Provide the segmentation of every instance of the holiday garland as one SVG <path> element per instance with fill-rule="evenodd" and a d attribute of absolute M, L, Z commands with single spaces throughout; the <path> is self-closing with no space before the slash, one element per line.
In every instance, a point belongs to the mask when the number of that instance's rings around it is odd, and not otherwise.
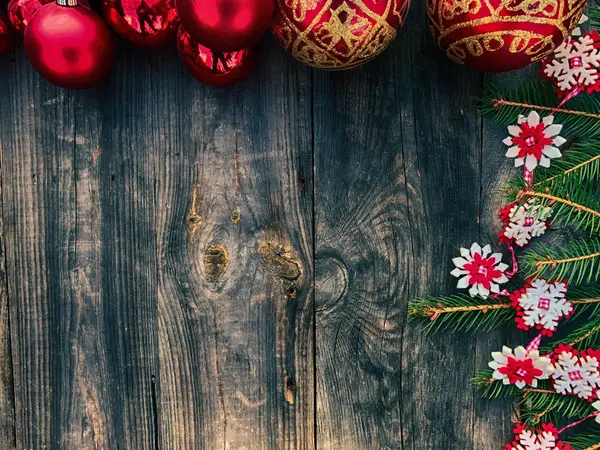
<path fill-rule="evenodd" d="M 600 449 L 600 406 L 600 292 L 600 99 L 595 93 L 600 91 L 600 34 L 596 31 L 584 32 L 577 28 L 571 37 L 555 50 L 554 54 L 542 62 L 541 72 L 543 80 L 530 81 L 511 89 L 486 88 L 478 98 L 478 110 L 507 128 L 507 137 L 498 145 L 521 173 L 506 185 L 507 204 L 498 212 L 502 223 L 497 246 L 506 248 L 504 252 L 476 243 L 461 250 L 452 261 L 451 275 L 457 278 L 457 288 L 467 292 L 444 297 L 420 299 L 409 303 L 410 318 L 421 323 L 425 331 L 481 331 L 511 325 L 532 335 L 522 345 L 512 348 L 505 346 L 492 352 L 488 368 L 478 373 L 473 380 L 481 395 L 491 399 L 506 395 L 515 398 L 517 419 L 513 440 L 505 445 L 506 450 L 584 450 Z M 590 12 L 591 25 L 600 25 L 600 9 L 593 7 Z M 576 427 L 585 430 L 568 439 L 561 437 L 563 431 Z M 555 424 L 568 421 L 561 429 Z M 503 262 L 507 254 L 511 262 Z"/>

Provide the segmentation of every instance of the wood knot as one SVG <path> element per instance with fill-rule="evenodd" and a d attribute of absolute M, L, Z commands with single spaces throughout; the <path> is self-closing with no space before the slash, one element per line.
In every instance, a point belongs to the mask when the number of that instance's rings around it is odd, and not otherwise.
<path fill-rule="evenodd" d="M 284 279 L 292 281 L 299 279 L 302 273 L 302 266 L 300 261 L 293 257 L 292 248 L 289 246 L 285 246 L 271 242 L 259 241 L 258 253 L 268 270 L 277 276 Z"/>
<path fill-rule="evenodd" d="M 285 377 L 284 395 L 285 399 L 288 404 L 293 405 L 295 402 L 295 394 L 297 389 L 296 384 L 290 377 Z"/>
<path fill-rule="evenodd" d="M 212 244 L 204 252 L 204 272 L 206 277 L 209 281 L 216 282 L 220 280 L 227 270 L 230 262 L 227 250 L 223 245 L 217 244 Z"/>
<path fill-rule="evenodd" d="M 239 223 L 241 218 L 241 214 L 239 209 L 238 209 L 231 211 L 231 217 L 230 215 L 231 222 L 235 224 Z"/>

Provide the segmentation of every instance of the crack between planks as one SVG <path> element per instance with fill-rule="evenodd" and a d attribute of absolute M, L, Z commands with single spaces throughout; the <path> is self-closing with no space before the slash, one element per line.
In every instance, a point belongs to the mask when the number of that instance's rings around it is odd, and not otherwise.
<path fill-rule="evenodd" d="M 317 434 L 318 430 L 317 407 L 317 327 L 316 322 L 317 318 L 316 299 L 316 204 L 317 184 L 316 153 L 315 148 L 316 144 L 315 135 L 315 98 L 314 85 L 315 71 L 311 68 L 311 143 L 312 159 L 313 179 L 312 212 L 312 312 L 313 318 L 312 331 L 313 343 L 312 341 L 313 365 L 313 445 L 315 450 L 318 450 L 318 441 Z"/>
<path fill-rule="evenodd" d="M 154 431 L 153 441 L 155 450 L 159 450 L 159 420 L 157 403 L 156 386 L 156 376 L 151 374 L 151 395 L 153 419 Z"/>

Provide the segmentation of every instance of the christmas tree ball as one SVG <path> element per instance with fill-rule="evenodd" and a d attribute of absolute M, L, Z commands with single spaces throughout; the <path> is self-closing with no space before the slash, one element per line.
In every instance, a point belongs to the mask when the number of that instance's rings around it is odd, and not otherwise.
<path fill-rule="evenodd" d="M 283 47 L 302 63 L 321 69 L 336 70 L 352 68 L 372 59 L 381 53 L 395 38 L 398 29 L 403 25 L 411 0 L 276 0 L 276 12 L 272 30 L 274 35 Z"/>
<path fill-rule="evenodd" d="M 430 27 L 438 44 L 450 59 L 471 69 L 488 72 L 504 72 L 520 69 L 540 60 L 552 52 L 570 33 L 577 25 L 582 15 L 587 0 L 426 0 L 426 6 Z"/>

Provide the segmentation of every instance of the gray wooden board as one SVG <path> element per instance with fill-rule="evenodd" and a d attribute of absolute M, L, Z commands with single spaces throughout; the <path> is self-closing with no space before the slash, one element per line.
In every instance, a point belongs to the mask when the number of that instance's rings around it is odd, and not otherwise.
<path fill-rule="evenodd" d="M 485 77 L 452 64 L 437 48 L 426 26 L 423 2 L 414 2 L 398 41 L 378 59 L 352 72 L 316 72 L 296 62 L 266 37 L 260 66 L 250 79 L 228 90 L 200 86 L 179 64 L 173 48 L 152 55 L 120 46 L 118 64 L 109 81 L 87 92 L 69 92 L 50 86 L 32 71 L 20 47 L 0 62 L 1 237 L 0 244 L 0 449 L 330 449 L 334 450 L 403 449 L 494 449 L 510 437 L 510 404 L 479 400 L 468 380 L 486 364 L 490 352 L 513 336 L 504 331 L 483 335 L 425 335 L 405 319 L 409 298 L 455 292 L 449 265 L 459 246 L 478 241 L 493 242 L 498 224 L 493 215 L 502 202 L 501 182 L 511 173 L 499 141 L 503 131 L 477 116 L 473 99 Z"/>

